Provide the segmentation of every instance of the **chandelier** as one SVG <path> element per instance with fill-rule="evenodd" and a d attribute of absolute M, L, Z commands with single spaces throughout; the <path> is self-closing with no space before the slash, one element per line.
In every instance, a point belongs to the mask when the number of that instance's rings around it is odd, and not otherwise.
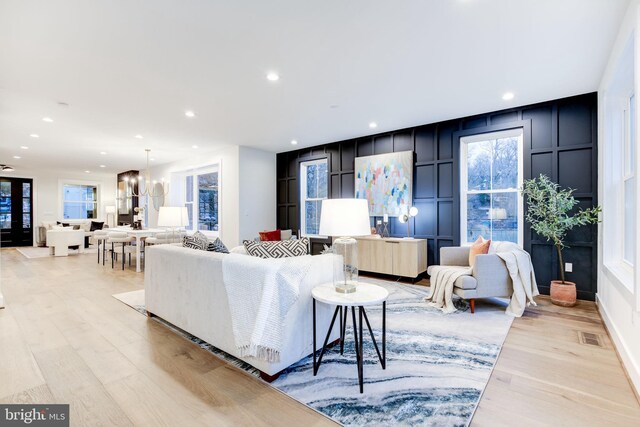
<path fill-rule="evenodd" d="M 142 197 L 149 196 L 153 198 L 166 196 L 169 192 L 165 187 L 165 182 L 163 177 L 161 181 L 161 189 L 157 188 L 158 180 L 151 180 L 149 165 L 149 157 L 151 149 L 145 149 L 146 155 L 146 166 L 144 179 L 140 176 L 132 178 L 126 177 L 123 179 L 127 184 L 131 182 L 131 195 L 134 197 Z M 144 190 L 140 192 L 140 184 L 144 182 Z M 135 183 L 138 182 L 138 192 L 135 191 Z"/>

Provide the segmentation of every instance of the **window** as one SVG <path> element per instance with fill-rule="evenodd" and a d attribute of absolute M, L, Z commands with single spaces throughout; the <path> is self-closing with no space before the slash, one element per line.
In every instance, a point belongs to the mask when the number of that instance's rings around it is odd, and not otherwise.
<path fill-rule="evenodd" d="M 301 198 L 300 202 L 301 210 L 301 232 L 303 236 L 319 236 L 319 230 L 322 200 L 327 199 L 328 189 L 327 159 L 321 159 L 312 161 L 304 162 L 300 163 L 300 178 Z"/>
<path fill-rule="evenodd" d="M 189 224 L 186 228 L 190 230 L 211 231 L 217 232 L 219 229 L 219 175 L 218 166 L 201 169 L 184 175 L 184 204 L 187 208 L 189 219 Z"/>
<path fill-rule="evenodd" d="M 631 95 L 628 100 L 628 107 L 624 112 L 625 133 L 624 144 L 623 192 L 624 208 L 623 213 L 624 233 L 622 233 L 623 239 L 623 260 L 632 266 L 634 265 L 635 251 L 635 229 L 636 225 L 635 214 L 636 209 L 635 190 L 635 162 L 636 138 L 635 134 L 636 130 L 635 117 L 635 96 Z"/>
<path fill-rule="evenodd" d="M 523 134 L 522 128 L 517 130 L 502 131 L 470 136 L 461 138 L 461 233 L 463 245 L 473 243 L 479 236 L 498 241 L 510 241 L 523 246 L 523 201 L 519 190 L 523 182 L 522 160 Z"/>
<path fill-rule="evenodd" d="M 91 185 L 63 184 L 63 219 L 93 219 L 97 218 L 97 186 Z"/>

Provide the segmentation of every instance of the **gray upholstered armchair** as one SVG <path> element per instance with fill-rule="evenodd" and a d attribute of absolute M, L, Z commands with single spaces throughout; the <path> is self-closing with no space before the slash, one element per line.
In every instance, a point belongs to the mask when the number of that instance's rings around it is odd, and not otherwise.
<path fill-rule="evenodd" d="M 472 272 L 472 276 L 462 276 L 457 279 L 454 285 L 454 293 L 459 296 L 470 301 L 471 311 L 473 313 L 475 309 L 475 299 L 479 298 L 500 297 L 511 297 L 513 290 L 513 285 L 507 269 L 502 259 L 495 254 L 477 255 Z M 440 249 L 440 264 L 454 266 L 469 266 L 469 257 L 470 247 L 444 247 Z"/>

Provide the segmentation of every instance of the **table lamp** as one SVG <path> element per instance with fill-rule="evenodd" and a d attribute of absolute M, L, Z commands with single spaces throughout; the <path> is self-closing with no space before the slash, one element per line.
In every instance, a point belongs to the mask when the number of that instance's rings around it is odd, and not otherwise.
<path fill-rule="evenodd" d="M 175 229 L 179 227 L 186 227 L 189 223 L 188 212 L 186 207 L 172 207 L 162 206 L 159 211 L 158 218 L 158 226 L 163 227 L 172 228 L 172 236 L 171 241 L 173 242 L 175 235 Z"/>
<path fill-rule="evenodd" d="M 333 269 L 333 279 L 335 290 L 341 293 L 355 293 L 358 282 L 358 272 L 357 241 L 352 237 L 369 235 L 371 234 L 368 203 L 366 199 L 327 199 L 322 201 L 319 234 L 326 236 L 337 237 L 333 243 L 334 262 Z"/>
<path fill-rule="evenodd" d="M 409 209 L 407 213 L 401 214 L 398 218 L 399 222 L 402 223 L 406 223 L 407 225 L 407 230 L 408 234 L 406 238 L 411 239 L 412 239 L 410 232 L 410 223 L 409 221 L 411 217 L 413 217 L 417 216 L 418 212 L 418 208 L 414 206 Z"/>

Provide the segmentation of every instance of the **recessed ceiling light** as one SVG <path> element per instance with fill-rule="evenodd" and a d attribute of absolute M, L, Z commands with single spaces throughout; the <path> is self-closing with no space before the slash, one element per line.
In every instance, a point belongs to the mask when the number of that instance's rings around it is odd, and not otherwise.
<path fill-rule="evenodd" d="M 100 168 L 104 168 L 107 166 L 105 165 L 99 165 Z"/>
<path fill-rule="evenodd" d="M 293 145 L 297 145 L 298 143 L 298 141 L 296 140 L 291 140 L 291 144 Z"/>
<path fill-rule="evenodd" d="M 20 148 L 24 150 L 28 150 L 30 148 L 27 146 L 21 146 Z"/>
<path fill-rule="evenodd" d="M 192 145 L 193 150 L 194 149 L 197 149 L 198 147 L 198 145 Z"/>
<path fill-rule="evenodd" d="M 43 117 L 43 119 L 42 120 L 49 123 L 54 122 L 52 121 L 54 120 L 49 117 Z"/>
<path fill-rule="evenodd" d="M 195 113 L 192 111 L 188 110 L 186 111 L 185 112 L 185 116 L 191 118 L 195 117 Z"/>
<path fill-rule="evenodd" d="M 102 151 L 101 150 L 100 155 L 105 155 L 108 153 L 104 151 Z"/>
<path fill-rule="evenodd" d="M 278 81 L 280 77 L 279 76 L 277 73 L 273 72 L 269 72 L 266 77 L 268 80 L 273 82 Z"/>
<path fill-rule="evenodd" d="M 15 159 L 21 159 L 21 156 L 15 155 L 12 157 Z"/>
<path fill-rule="evenodd" d="M 136 137 L 135 138 L 139 139 L 143 139 L 143 136 L 139 134 L 138 134 L 134 136 Z"/>
<path fill-rule="evenodd" d="M 151 158 L 150 161 L 155 161 L 155 158 Z"/>
<path fill-rule="evenodd" d="M 88 170 L 83 171 L 86 173 L 90 173 L 90 171 Z"/>
<path fill-rule="evenodd" d="M 514 94 L 511 92 L 505 92 L 507 93 L 503 94 L 502 99 L 506 101 L 511 100 L 514 98 Z"/>
<path fill-rule="evenodd" d="M 35 138 L 39 138 L 39 135 L 37 134 L 30 134 L 30 137 Z"/>
<path fill-rule="evenodd" d="M 369 127 L 373 129 L 376 128 L 378 127 L 376 126 L 378 126 L 376 122 L 370 122 L 369 125 Z"/>

